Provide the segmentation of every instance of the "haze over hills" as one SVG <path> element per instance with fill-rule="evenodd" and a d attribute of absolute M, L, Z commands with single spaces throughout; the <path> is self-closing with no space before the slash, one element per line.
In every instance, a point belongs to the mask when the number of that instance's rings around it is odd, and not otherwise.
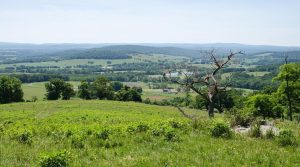
<path fill-rule="evenodd" d="M 214 49 L 224 49 L 229 50 L 227 49 L 237 50 L 235 49 L 242 50 L 252 52 L 276 51 L 291 51 L 300 50 L 300 46 L 285 46 L 263 45 L 252 45 L 236 43 L 208 43 L 204 44 L 188 43 L 129 43 L 98 43 L 100 44 L 94 43 L 46 43 L 42 44 L 20 43 L 14 43 L 0 42 L 0 49 L 36 49 L 59 50 L 78 49 L 82 49 L 95 48 L 111 46 L 122 45 L 128 46 L 137 45 L 143 46 L 162 47 L 175 47 L 187 49 L 201 50 Z"/>
<path fill-rule="evenodd" d="M 127 59 L 133 54 L 143 54 L 147 55 L 152 54 L 158 54 L 189 57 L 196 58 L 201 58 L 207 51 L 214 50 L 216 54 L 221 56 L 227 54 L 231 51 L 242 51 L 249 57 L 264 53 L 268 53 L 277 57 L 281 57 L 286 52 L 290 52 L 294 59 L 300 57 L 300 47 L 277 46 L 267 45 L 250 45 L 235 43 L 221 43 L 201 44 L 169 43 L 144 43 L 138 44 L 110 43 L 88 44 L 90 43 L 61 43 L 63 44 L 55 43 L 36 44 L 24 43 L 4 43 L 0 43 L 0 57 L 15 56 L 20 62 L 23 61 L 32 60 L 36 61 L 58 59 Z M 2 62 L 8 63 L 12 61 L 10 58 Z"/>

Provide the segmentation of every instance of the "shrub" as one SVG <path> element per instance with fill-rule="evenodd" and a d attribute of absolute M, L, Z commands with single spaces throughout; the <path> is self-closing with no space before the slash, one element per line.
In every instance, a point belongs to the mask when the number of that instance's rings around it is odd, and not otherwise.
<path fill-rule="evenodd" d="M 260 129 L 260 124 L 257 122 L 255 123 L 251 126 L 250 132 L 250 136 L 253 137 L 254 137 L 258 138 L 262 136 L 261 127 Z"/>
<path fill-rule="evenodd" d="M 180 140 L 178 135 L 176 133 L 175 129 L 171 128 L 169 128 L 165 130 L 164 136 L 166 141 L 174 141 L 172 142 L 176 141 L 179 141 Z"/>
<path fill-rule="evenodd" d="M 41 156 L 40 162 L 40 166 L 43 167 L 66 167 L 68 165 L 69 153 L 70 152 L 65 151 L 61 151 L 59 152 L 55 152 L 51 154 L 48 154 Z"/>
<path fill-rule="evenodd" d="M 228 124 L 226 123 L 221 121 L 217 121 L 216 123 L 215 121 L 211 130 L 211 135 L 214 137 L 219 137 L 230 138 L 232 135 L 232 133 Z"/>
<path fill-rule="evenodd" d="M 110 148 L 119 147 L 123 146 L 123 143 L 118 141 L 113 141 L 105 140 L 107 141 L 100 140 L 95 143 L 96 145 L 96 146 L 108 149 Z"/>
<path fill-rule="evenodd" d="M 275 116 L 272 109 L 274 105 L 272 101 L 272 97 L 271 95 L 263 94 L 255 94 L 257 95 L 250 96 L 247 102 L 246 102 L 248 107 L 252 108 L 255 111 L 253 112 L 254 116 L 263 116 L 264 120 L 267 117 L 272 117 L 274 118 Z"/>
<path fill-rule="evenodd" d="M 133 126 L 131 125 L 127 127 L 127 132 L 131 134 L 135 131 L 136 128 Z"/>
<path fill-rule="evenodd" d="M 273 129 L 270 129 L 266 131 L 266 138 L 268 139 L 272 139 L 276 136 L 275 135 L 273 131 Z"/>
<path fill-rule="evenodd" d="M 169 120 L 169 125 L 170 123 L 171 127 L 178 129 L 182 128 L 183 126 L 184 125 L 180 122 L 173 120 Z"/>
<path fill-rule="evenodd" d="M 148 98 L 146 98 L 143 102 L 146 104 L 151 104 L 151 100 Z"/>
<path fill-rule="evenodd" d="M 100 139 L 107 140 L 109 138 L 109 134 L 110 134 L 109 130 L 105 129 L 103 131 L 98 134 L 97 135 L 98 138 Z"/>
<path fill-rule="evenodd" d="M 32 134 L 30 132 L 26 131 L 17 136 L 17 138 L 20 143 L 27 144 L 31 144 L 32 142 Z"/>
<path fill-rule="evenodd" d="M 67 130 L 65 133 L 66 137 L 69 137 L 73 135 L 73 132 L 71 130 Z"/>
<path fill-rule="evenodd" d="M 165 131 L 161 128 L 156 128 L 152 130 L 152 135 L 155 136 L 161 136 L 164 132 Z"/>
<path fill-rule="evenodd" d="M 83 137 L 79 136 L 76 136 L 72 137 L 72 142 L 71 140 L 72 147 L 77 148 L 84 148 L 84 142 Z"/>
<path fill-rule="evenodd" d="M 283 130 L 281 131 L 280 132 L 278 138 L 279 145 L 282 146 L 296 146 L 297 144 L 296 140 L 291 130 Z"/>
<path fill-rule="evenodd" d="M 145 124 L 140 123 L 137 127 L 136 130 L 138 132 L 146 132 L 149 128 L 149 126 Z"/>
<path fill-rule="evenodd" d="M 192 128 L 197 129 L 205 129 L 205 130 L 209 129 L 209 126 L 208 126 L 211 122 L 208 120 L 203 119 L 199 118 L 196 118 L 192 120 L 191 124 Z"/>
<path fill-rule="evenodd" d="M 240 125 L 246 127 L 248 126 L 253 122 L 254 118 L 252 115 L 251 111 L 247 110 L 248 109 L 240 110 L 239 110 L 235 108 L 232 109 L 228 112 L 230 113 L 228 113 L 231 120 L 230 122 L 231 126 L 235 126 Z"/>
<path fill-rule="evenodd" d="M 34 96 L 31 98 L 31 102 L 35 102 L 39 100 L 38 99 L 36 96 Z"/>

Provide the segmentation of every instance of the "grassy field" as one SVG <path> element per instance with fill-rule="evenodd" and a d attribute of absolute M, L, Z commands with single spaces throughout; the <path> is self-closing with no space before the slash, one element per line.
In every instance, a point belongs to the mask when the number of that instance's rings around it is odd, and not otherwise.
<path fill-rule="evenodd" d="M 47 82 L 37 82 L 33 83 L 28 83 L 22 84 L 22 88 L 24 93 L 24 100 L 31 100 L 34 96 L 38 98 L 38 100 L 43 100 L 43 97 L 44 99 L 46 93 L 45 84 Z M 68 82 L 71 83 L 73 86 L 75 91 L 76 90 L 77 90 L 80 83 L 81 82 L 73 81 Z"/>
<path fill-rule="evenodd" d="M 135 86 L 140 87 L 142 87 L 143 90 L 142 97 L 144 99 L 148 98 L 152 100 L 157 100 L 168 99 L 173 98 L 179 96 L 184 96 L 184 93 L 174 94 L 176 93 L 164 93 L 163 94 L 162 89 L 149 89 L 148 85 L 146 83 L 140 82 L 124 82 L 123 84 L 127 85 L 131 87 Z M 47 82 L 37 82 L 33 83 L 28 83 L 22 84 L 22 88 L 24 92 L 24 99 L 27 100 L 32 100 L 32 99 L 34 96 L 38 98 L 39 101 L 43 100 L 45 96 L 46 92 L 45 87 L 45 83 Z M 78 81 L 70 81 L 67 83 L 71 83 L 76 91 L 77 91 L 78 87 L 80 84 L 80 82 Z M 171 85 L 170 83 L 171 86 L 176 87 L 176 85 Z"/>
<path fill-rule="evenodd" d="M 178 62 L 182 61 L 185 57 L 174 56 L 157 54 L 150 55 L 146 55 L 138 54 L 140 55 L 135 55 L 130 59 L 108 59 L 110 60 L 102 59 L 72 59 L 68 60 L 52 61 L 41 62 L 29 63 L 24 63 L 4 64 L 0 64 L 0 70 L 2 67 L 2 69 L 6 67 L 17 67 L 22 65 L 29 66 L 37 67 L 38 66 L 57 66 L 63 68 L 63 67 L 81 65 L 98 65 L 105 66 L 117 64 L 130 63 L 136 63 L 148 61 L 156 62 L 161 61 L 165 61 Z M 109 64 L 106 62 L 110 61 L 111 63 Z M 93 62 L 93 64 L 89 64 L 89 62 Z"/>
<path fill-rule="evenodd" d="M 209 128 L 213 120 L 208 119 L 207 114 L 201 111 L 189 110 L 190 114 L 195 114 L 199 116 L 197 123 L 184 118 L 174 107 L 164 107 L 128 102 L 104 101 L 90 100 L 92 101 L 73 100 L 69 101 L 46 101 L 34 103 L 19 103 L 0 105 L 0 148 L 1 152 L 0 161 L 0 166 L 38 166 L 42 155 L 48 155 L 65 149 L 68 153 L 68 160 L 69 166 L 300 166 L 300 147 L 279 147 L 277 141 L 237 135 L 230 139 L 218 138 L 211 137 Z M 298 123 L 276 121 L 275 126 L 293 129 L 298 140 L 300 132 Z M 218 114 L 216 119 L 220 119 L 224 116 Z"/>
<path fill-rule="evenodd" d="M 263 76 L 270 73 L 271 72 L 248 72 L 247 74 L 257 77 Z"/>

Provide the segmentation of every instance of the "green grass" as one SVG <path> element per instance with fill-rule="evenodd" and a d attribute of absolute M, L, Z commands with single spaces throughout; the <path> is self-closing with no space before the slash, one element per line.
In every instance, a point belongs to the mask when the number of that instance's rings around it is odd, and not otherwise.
<path fill-rule="evenodd" d="M 256 71 L 258 72 L 247 72 L 247 74 L 257 77 L 263 76 L 270 73 L 271 72 L 262 72 Z"/>
<path fill-rule="evenodd" d="M 136 63 L 148 61 L 156 62 L 161 61 L 165 61 L 178 62 L 182 61 L 185 57 L 183 57 L 167 55 L 156 54 L 152 55 L 148 55 L 138 54 L 140 55 L 135 55 L 130 59 L 111 59 L 107 60 L 105 59 L 75 59 L 56 61 L 37 62 L 31 63 L 20 63 L 4 64 L 0 64 L 0 69 L 2 69 L 6 67 L 12 67 L 16 66 L 17 67 L 22 65 L 29 66 L 35 66 L 33 67 L 42 66 L 57 66 L 63 68 L 63 67 L 81 65 L 98 65 L 105 66 L 117 64 L 130 63 Z M 112 64 L 107 64 L 108 61 L 112 62 L 110 63 Z M 89 62 L 93 62 L 93 64 L 89 64 Z"/>
<path fill-rule="evenodd" d="M 34 103 L 19 103 L 0 105 L 0 148 L 1 152 L 0 161 L 0 166 L 38 166 L 39 159 L 41 154 L 50 153 L 65 149 L 70 152 L 69 166 L 300 166 L 300 147 L 280 147 L 275 140 L 257 139 L 237 135 L 231 139 L 212 138 L 209 130 L 210 122 L 206 113 L 193 110 L 188 111 L 199 116 L 199 127 L 195 130 L 191 125 L 191 121 L 185 118 L 173 107 L 163 107 L 130 102 L 102 101 L 93 100 L 89 101 L 77 100 L 69 101 L 46 101 Z M 299 138 L 299 125 L 295 123 L 277 121 L 276 126 L 293 129 L 298 140 Z M 25 131 L 30 132 L 32 143 L 28 144 L 20 143 L 18 139 L 19 134 L 24 134 Z M 84 147 L 80 148 L 73 147 L 72 141 L 79 137 Z M 101 139 L 97 136 L 105 130 L 109 131 L 109 139 Z M 166 140 L 171 135 L 177 140 Z M 153 132 L 163 132 L 155 136 Z M 217 114 L 222 119 L 223 115 Z"/>
<path fill-rule="evenodd" d="M 45 84 L 47 82 L 37 82 L 33 83 L 28 83 L 22 84 L 22 88 L 24 93 L 24 100 L 31 100 L 34 96 L 38 98 L 38 100 L 43 100 L 43 97 L 44 99 L 46 93 Z M 74 89 L 77 90 L 80 83 L 81 82 L 73 81 L 72 81 L 67 82 L 72 84 Z"/>
<path fill-rule="evenodd" d="M 136 61 L 133 59 L 118 59 L 112 60 L 94 59 L 70 59 L 72 60 L 68 60 L 54 61 L 41 62 L 31 63 L 24 63 L 6 64 L 1 64 L 0 67 L 1 68 L 16 66 L 22 66 L 20 65 L 31 66 L 35 66 L 33 67 L 42 66 L 54 66 L 63 67 L 70 66 L 83 65 L 87 65 L 89 61 L 94 63 L 89 65 L 100 65 L 105 66 L 107 65 L 107 61 L 111 61 L 111 64 L 131 63 Z"/>
<path fill-rule="evenodd" d="M 182 93 L 177 93 L 179 94 L 171 93 L 164 93 L 163 94 L 162 89 L 149 89 L 148 85 L 146 83 L 140 82 L 124 82 L 123 84 L 131 87 L 135 86 L 140 87 L 142 87 L 143 91 L 142 96 L 143 99 L 149 98 L 152 100 L 157 100 L 168 99 L 173 98 L 179 96 L 183 97 L 186 94 Z M 47 82 L 37 82 L 33 83 L 28 83 L 22 84 L 22 88 L 24 93 L 24 100 L 32 100 L 32 97 L 37 97 L 39 101 L 43 100 L 45 96 L 46 92 L 45 87 L 45 83 Z M 76 92 L 80 84 L 80 82 L 78 81 L 69 81 L 73 86 L 75 90 Z M 170 86 L 175 87 L 178 85 L 174 85 L 170 84 Z"/>

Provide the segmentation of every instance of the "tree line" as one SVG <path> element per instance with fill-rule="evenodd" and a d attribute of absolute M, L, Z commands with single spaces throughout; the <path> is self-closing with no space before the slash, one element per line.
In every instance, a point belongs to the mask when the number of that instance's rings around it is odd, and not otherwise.
<path fill-rule="evenodd" d="M 107 100 L 130 101 L 142 102 L 141 94 L 143 89 L 136 87 L 132 87 L 125 86 L 120 82 L 112 82 L 106 77 L 102 76 L 97 78 L 94 82 L 81 81 L 81 83 L 78 87 L 77 93 L 76 94 L 74 90 L 72 84 L 66 82 L 61 79 L 54 79 L 47 83 L 45 85 L 47 93 L 46 94 L 46 100 L 57 100 L 61 98 L 63 100 L 68 100 L 73 97 L 77 94 L 77 96 L 82 99 L 88 100 L 92 99 Z"/>
<path fill-rule="evenodd" d="M 142 100 L 141 95 L 143 90 L 139 87 L 131 87 L 124 85 L 120 82 L 112 82 L 106 77 L 102 76 L 97 78 L 94 82 L 82 81 L 78 87 L 78 91 L 75 91 L 73 85 L 63 80 L 58 78 L 52 79 L 49 82 L 45 83 L 46 94 L 45 95 L 45 99 L 50 100 L 56 100 L 60 99 L 65 100 L 69 100 L 73 97 L 78 97 L 82 99 L 88 100 L 93 99 L 107 100 L 130 101 L 141 102 Z M 21 86 L 22 82 L 15 77 L 3 76 L 0 79 L 0 103 L 24 102 L 23 96 L 24 94 Z"/>

